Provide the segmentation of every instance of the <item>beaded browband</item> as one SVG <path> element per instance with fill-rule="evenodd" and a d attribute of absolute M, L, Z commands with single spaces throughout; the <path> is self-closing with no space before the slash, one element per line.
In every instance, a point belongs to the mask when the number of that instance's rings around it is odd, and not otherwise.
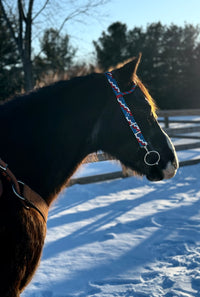
<path fill-rule="evenodd" d="M 156 151 L 153 150 L 149 151 L 147 147 L 148 144 L 143 135 L 136 121 L 135 120 L 133 115 L 131 111 L 127 105 L 123 96 L 126 95 L 130 94 L 135 91 L 136 86 L 134 83 L 130 90 L 125 92 L 121 92 L 119 87 L 114 77 L 113 76 L 112 72 L 106 72 L 105 74 L 110 84 L 119 104 L 124 115 L 133 133 L 137 140 L 140 147 L 145 149 L 146 153 L 144 157 L 144 161 L 146 165 L 152 166 L 154 165 L 158 165 L 158 164 L 160 160 L 160 154 Z"/>

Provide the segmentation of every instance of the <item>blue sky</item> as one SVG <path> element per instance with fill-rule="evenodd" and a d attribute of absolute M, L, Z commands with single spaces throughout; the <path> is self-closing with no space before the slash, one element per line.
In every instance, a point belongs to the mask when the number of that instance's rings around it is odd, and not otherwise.
<path fill-rule="evenodd" d="M 177 24 L 184 24 L 184 21 L 191 23 L 200 23 L 200 0 L 188 0 L 190 1 L 182 0 L 137 0 L 139 1 L 131 0 L 113 0 L 105 9 L 110 8 L 110 20 L 113 21 L 117 19 L 123 22 L 125 22 L 130 26 L 141 25 L 145 25 L 148 23 L 156 21 L 161 21 L 166 24 L 169 24 L 173 22 Z"/>
<path fill-rule="evenodd" d="M 103 30 L 105 31 L 110 24 L 117 21 L 127 24 L 129 30 L 136 26 L 141 26 L 145 27 L 149 23 L 161 21 L 164 24 L 169 24 L 173 23 L 179 25 L 185 25 L 183 23 L 200 24 L 200 0 L 136 0 L 108 0 L 108 4 L 97 8 L 95 13 L 89 15 L 89 17 L 81 16 L 66 23 L 62 32 L 70 35 L 72 45 L 78 48 L 77 57 L 79 59 L 86 60 L 92 56 L 91 52 L 94 52 L 92 41 L 99 38 Z M 53 4 L 57 3 L 57 10 L 53 12 L 47 20 L 45 27 L 50 27 L 59 28 L 63 20 L 70 11 L 70 1 L 60 1 L 60 6 L 57 1 Z M 39 27 L 36 27 L 36 32 L 43 32 L 44 26 L 41 30 L 39 22 Z M 78 0 L 76 1 L 71 1 L 71 3 L 84 3 L 84 0 Z"/>
<path fill-rule="evenodd" d="M 72 35 L 72 43 L 79 47 L 78 56 L 82 59 L 86 59 L 90 53 L 94 50 L 92 43 L 92 40 L 97 40 L 100 36 L 102 31 L 107 29 L 110 24 L 116 21 L 120 21 L 127 24 L 129 30 L 135 26 L 141 26 L 145 27 L 149 23 L 161 21 L 164 24 L 169 24 L 173 23 L 179 25 L 185 25 L 183 23 L 200 24 L 200 0 L 159 0 L 111 0 L 108 4 L 100 8 L 99 9 L 99 13 L 105 15 L 96 20 L 92 17 L 86 20 L 86 24 L 84 25 L 80 23 L 68 24 L 66 27 L 67 31 Z"/>

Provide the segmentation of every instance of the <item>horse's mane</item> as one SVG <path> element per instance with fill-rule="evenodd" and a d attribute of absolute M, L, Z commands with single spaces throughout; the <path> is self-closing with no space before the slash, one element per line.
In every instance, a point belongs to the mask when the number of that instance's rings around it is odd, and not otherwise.
<path fill-rule="evenodd" d="M 29 97 L 39 97 L 36 95 L 41 95 L 39 94 L 45 95 L 47 91 L 51 93 L 52 93 L 52 91 L 56 89 L 58 90 L 64 86 L 68 88 L 68 92 L 70 92 L 70 90 L 74 88 L 75 84 L 77 89 L 77 83 L 80 84 L 85 81 L 88 77 L 91 78 L 100 73 L 96 72 L 98 73 L 92 73 L 88 75 L 84 76 L 75 77 L 68 80 L 64 80 L 56 81 L 45 86 L 33 89 L 33 90 L 27 93 L 25 93 L 17 94 L 0 103 L 0 106 L 6 104 L 4 103 L 9 103 L 14 101 L 17 99 L 21 99 Z M 156 113 L 157 109 L 156 103 L 149 93 L 147 89 L 137 75 L 134 72 L 133 77 L 133 82 L 138 85 L 141 90 L 151 106 L 154 117 L 157 117 Z M 118 64 L 116 68 L 114 69 L 117 69 L 121 67 L 129 61 L 131 59 L 127 60 L 123 63 Z M 112 72 L 112 68 L 108 70 Z"/>
<path fill-rule="evenodd" d="M 155 118 L 157 118 L 157 114 L 156 113 L 157 109 L 158 109 L 154 99 L 152 98 L 147 89 L 140 79 L 139 79 L 137 75 L 135 74 L 133 79 L 134 83 L 136 83 L 139 87 L 145 96 L 151 106 L 152 110 L 152 112 Z"/>
<path fill-rule="evenodd" d="M 86 77 L 91 77 L 92 79 L 93 73 L 89 75 L 77 77 L 74 77 L 70 79 L 56 81 L 45 85 L 41 87 L 36 87 L 31 90 L 32 91 L 26 92 L 17 93 L 9 97 L 5 100 L 4 101 L 0 101 L 0 107 L 3 105 L 11 103 L 11 104 L 16 101 L 26 100 L 28 98 L 32 98 L 35 100 L 37 97 L 39 100 L 45 96 L 51 97 L 52 96 L 52 92 L 58 91 L 63 88 L 67 88 L 68 92 L 68 93 L 75 88 L 74 87 L 75 85 L 77 90 L 77 85 L 81 84 L 83 82 L 88 78 Z"/>
<path fill-rule="evenodd" d="M 157 109 L 158 109 L 154 99 L 150 95 L 148 90 L 142 82 L 140 78 L 137 76 L 136 72 L 140 62 L 141 58 L 141 54 L 140 53 L 139 57 L 135 71 L 132 78 L 133 83 L 137 84 L 145 96 L 149 103 L 152 109 L 152 112 L 155 118 L 157 118 L 157 114 L 156 113 Z M 118 63 L 116 67 L 110 67 L 109 70 L 110 71 L 121 68 L 122 67 L 126 64 L 132 61 L 133 58 L 131 58 L 121 63 Z"/>

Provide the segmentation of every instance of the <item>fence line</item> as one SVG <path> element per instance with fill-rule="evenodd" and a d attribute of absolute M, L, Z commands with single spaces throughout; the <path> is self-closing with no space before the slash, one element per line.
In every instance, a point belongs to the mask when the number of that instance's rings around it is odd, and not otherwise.
<path fill-rule="evenodd" d="M 192 133 L 200 132 L 200 121 L 196 121 L 175 119 L 171 120 L 170 117 L 191 116 L 195 115 L 200 116 L 200 109 L 193 109 L 189 110 L 160 110 L 158 113 L 159 118 L 159 122 L 164 122 L 165 126 L 164 130 L 170 137 L 177 138 L 187 139 L 200 140 L 200 135 L 198 136 L 194 135 L 193 137 L 191 134 Z M 123 165 L 121 171 L 120 171 L 103 174 L 93 175 L 95 176 L 89 176 L 78 178 L 72 178 L 69 185 L 72 185 L 76 183 L 83 184 L 95 182 L 124 177 L 131 176 L 130 170 L 127 170 Z M 96 154 L 92 154 L 88 156 L 84 162 L 85 163 L 97 162 L 102 161 L 113 160 L 115 159 L 104 153 L 100 153 Z M 175 145 L 176 151 L 183 151 L 193 149 L 200 148 L 200 141 L 197 141 L 193 143 L 188 143 Z M 200 163 L 200 156 L 199 158 L 188 160 L 182 161 L 179 163 L 180 167 Z M 180 128 L 170 128 L 170 123 L 175 123 L 192 124 L 192 126 Z"/>
<path fill-rule="evenodd" d="M 164 120 L 159 121 L 162 122 L 164 121 L 165 125 L 165 128 L 168 128 L 169 126 L 169 117 L 174 117 L 179 116 L 177 117 L 183 116 L 187 116 L 200 115 L 200 109 L 184 109 L 180 110 L 159 110 L 158 112 L 158 116 L 164 118 Z M 170 122 L 185 122 L 185 119 L 184 121 L 178 120 L 170 120 Z M 186 121 L 188 123 L 192 121 Z"/>

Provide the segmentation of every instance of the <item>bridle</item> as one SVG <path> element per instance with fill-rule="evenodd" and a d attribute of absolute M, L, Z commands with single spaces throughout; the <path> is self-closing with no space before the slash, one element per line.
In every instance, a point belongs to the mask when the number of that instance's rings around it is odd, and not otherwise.
<path fill-rule="evenodd" d="M 14 195 L 16 197 L 21 201 L 26 210 L 32 209 L 36 210 L 41 216 L 44 220 L 46 223 L 48 214 L 48 208 L 49 208 L 46 202 L 39 194 L 32 190 L 29 186 L 18 180 L 17 180 L 15 176 L 10 169 L 9 169 L 7 164 L 1 159 L 0 160 L 0 198 L 3 194 L 4 187 L 3 183 L 3 179 L 6 179 L 11 188 Z"/>
<path fill-rule="evenodd" d="M 137 85 L 133 84 L 132 88 L 128 91 L 124 92 L 121 92 L 119 87 L 114 77 L 113 76 L 112 72 L 106 72 L 105 74 L 110 85 L 115 95 L 123 113 L 131 129 L 140 147 L 145 149 L 146 153 L 144 157 L 144 163 L 149 166 L 159 165 L 158 164 L 160 160 L 160 155 L 157 151 L 153 150 L 148 150 L 147 145 L 148 147 L 148 143 L 145 139 L 131 111 L 127 105 L 125 100 L 123 96 L 126 95 L 133 93 L 135 90 Z"/>

